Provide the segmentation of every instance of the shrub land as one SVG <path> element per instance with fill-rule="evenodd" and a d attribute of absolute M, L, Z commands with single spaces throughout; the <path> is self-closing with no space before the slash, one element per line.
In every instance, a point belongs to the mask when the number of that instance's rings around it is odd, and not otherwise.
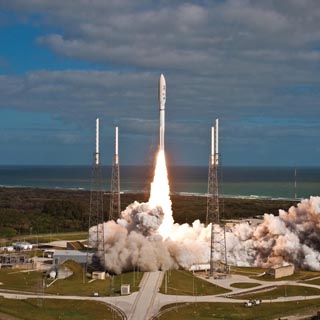
<path fill-rule="evenodd" d="M 10 238 L 16 236 L 46 233 L 55 233 L 81 231 L 86 231 L 88 227 L 88 218 L 90 198 L 90 192 L 79 190 L 56 190 L 24 188 L 0 188 L 0 238 Z M 220 199 L 222 211 L 221 214 L 226 219 L 244 218 L 269 213 L 277 214 L 279 209 L 283 209 L 287 210 L 296 201 L 274 200 L 238 199 Z M 206 197 L 196 196 L 188 196 L 172 195 L 173 212 L 175 221 L 181 224 L 186 223 L 190 224 L 195 220 L 199 218 L 201 222 L 205 222 L 207 200 Z M 137 194 L 125 194 L 121 195 L 121 207 L 123 211 L 128 205 L 136 200 L 140 202 L 147 202 L 150 194 L 144 193 Z M 104 208 L 109 208 L 110 197 L 106 193 L 103 198 L 105 203 Z M 107 210 L 104 215 L 108 216 Z"/>

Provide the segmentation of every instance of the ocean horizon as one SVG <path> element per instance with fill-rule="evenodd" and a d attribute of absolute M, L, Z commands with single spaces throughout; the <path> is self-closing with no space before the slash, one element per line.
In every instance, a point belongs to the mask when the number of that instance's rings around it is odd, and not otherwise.
<path fill-rule="evenodd" d="M 226 197 L 265 198 L 277 199 L 282 198 L 290 199 L 299 198 L 306 198 L 320 194 L 320 167 L 296 167 L 296 177 L 294 167 L 227 167 L 220 168 L 219 175 L 219 193 Z M 46 166 L 24 165 L 0 165 L 0 187 L 20 187 L 33 188 L 90 190 L 91 184 L 92 167 L 80 165 L 76 166 L 66 165 L 61 166 L 51 165 Z M 205 195 L 207 192 L 208 168 L 200 166 L 168 166 L 168 174 L 171 193 L 189 195 Z M 121 192 L 127 193 L 132 192 L 149 192 L 154 170 L 152 166 L 120 166 L 120 173 L 121 182 L 120 186 Z M 103 166 L 102 170 L 104 191 L 110 191 L 111 166 Z"/>

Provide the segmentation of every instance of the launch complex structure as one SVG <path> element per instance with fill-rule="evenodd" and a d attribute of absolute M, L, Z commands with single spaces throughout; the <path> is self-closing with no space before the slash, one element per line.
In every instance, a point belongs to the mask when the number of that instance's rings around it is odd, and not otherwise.
<path fill-rule="evenodd" d="M 94 255 L 89 255 L 89 236 L 90 230 L 88 233 L 88 238 L 87 261 L 86 265 L 88 270 L 89 266 L 97 270 L 101 268 L 105 265 L 104 261 L 101 261 L 102 257 L 104 257 L 104 221 L 103 180 L 102 169 L 100 161 L 99 142 L 99 117 L 96 120 L 96 149 L 93 155 L 92 173 L 91 182 L 90 202 L 89 223 L 89 230 L 92 228 L 92 236 L 90 240 L 92 249 L 91 252 Z"/>
<path fill-rule="evenodd" d="M 209 159 L 208 184 L 207 206 L 206 225 L 211 224 L 210 258 L 210 263 L 209 276 L 212 276 L 214 271 L 221 271 L 226 272 L 228 268 L 227 267 L 226 242 L 225 231 L 225 226 L 221 224 L 220 216 L 219 193 L 219 161 L 220 163 L 219 154 L 219 119 L 215 119 L 215 127 L 211 127 L 211 153 Z M 222 267 L 218 265 L 218 262 L 215 256 L 219 255 Z"/>
<path fill-rule="evenodd" d="M 115 150 L 113 160 L 112 171 L 111 176 L 110 205 L 109 216 L 109 220 L 115 220 L 119 218 L 120 218 L 121 210 L 120 189 L 120 170 L 119 163 L 118 142 L 118 127 L 116 127 L 115 130 Z"/>
<path fill-rule="evenodd" d="M 88 245 L 87 263 L 87 269 L 89 265 L 92 269 L 97 270 L 102 269 L 106 265 L 104 259 L 105 255 L 104 240 L 104 224 L 105 220 L 104 209 L 104 192 L 102 167 L 100 160 L 99 133 L 99 118 L 96 119 L 96 149 L 93 155 L 93 159 L 91 183 L 90 201 L 89 224 L 89 231 L 91 228 L 90 251 L 92 254 L 92 259 L 89 255 L 89 247 Z M 120 191 L 120 170 L 119 163 L 118 140 L 118 127 L 115 127 L 115 151 L 114 153 L 111 177 L 110 206 L 108 220 L 115 220 L 119 218 L 121 210 Z M 89 238 L 90 230 L 88 236 L 88 243 L 89 245 Z"/>
<path fill-rule="evenodd" d="M 220 158 L 219 153 L 219 120 L 215 119 L 215 127 L 211 127 L 211 152 L 209 160 L 208 185 L 206 225 L 211 224 L 210 259 L 210 267 L 209 276 L 212 276 L 215 271 L 227 271 L 226 239 L 225 234 L 225 226 L 221 225 L 219 205 L 219 185 L 218 180 Z M 104 236 L 104 223 L 105 221 L 103 203 L 103 189 L 102 168 L 100 163 L 99 140 L 99 120 L 97 117 L 96 122 L 96 149 L 93 155 L 92 177 L 90 201 L 89 230 L 91 229 L 90 243 L 93 255 L 92 262 L 87 257 L 87 266 L 89 265 L 96 270 L 100 269 L 106 265 L 105 261 L 100 259 L 105 259 Z M 118 126 L 115 129 L 115 148 L 113 160 L 111 179 L 110 202 L 110 207 L 108 220 L 115 220 L 120 217 L 121 212 L 120 191 L 120 175 L 118 145 Z M 161 74 L 159 80 L 158 94 L 160 115 L 159 116 L 159 151 L 164 153 L 165 119 L 166 87 L 165 76 Z"/>

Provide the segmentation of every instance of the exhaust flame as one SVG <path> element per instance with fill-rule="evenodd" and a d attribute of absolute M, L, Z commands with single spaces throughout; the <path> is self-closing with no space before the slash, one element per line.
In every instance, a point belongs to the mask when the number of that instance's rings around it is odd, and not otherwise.
<path fill-rule="evenodd" d="M 172 203 L 170 199 L 170 190 L 167 171 L 166 165 L 165 154 L 163 150 L 160 150 L 158 153 L 156 163 L 155 173 L 153 182 L 151 184 L 151 188 L 149 202 L 150 207 L 153 208 L 159 206 L 162 208 L 164 215 L 162 223 L 158 230 L 159 234 L 165 239 L 169 236 L 172 226 L 174 222 L 172 215 Z"/>

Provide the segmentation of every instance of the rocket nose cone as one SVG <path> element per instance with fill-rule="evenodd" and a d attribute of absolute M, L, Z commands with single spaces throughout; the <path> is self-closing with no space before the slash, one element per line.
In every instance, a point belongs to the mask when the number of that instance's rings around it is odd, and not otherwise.
<path fill-rule="evenodd" d="M 161 82 L 159 83 L 164 83 L 165 85 L 165 78 L 163 74 L 161 74 L 160 77 L 159 81 Z"/>
<path fill-rule="evenodd" d="M 159 102 L 160 110 L 165 108 L 166 94 L 166 85 L 165 78 L 163 74 L 160 75 L 159 84 Z"/>

